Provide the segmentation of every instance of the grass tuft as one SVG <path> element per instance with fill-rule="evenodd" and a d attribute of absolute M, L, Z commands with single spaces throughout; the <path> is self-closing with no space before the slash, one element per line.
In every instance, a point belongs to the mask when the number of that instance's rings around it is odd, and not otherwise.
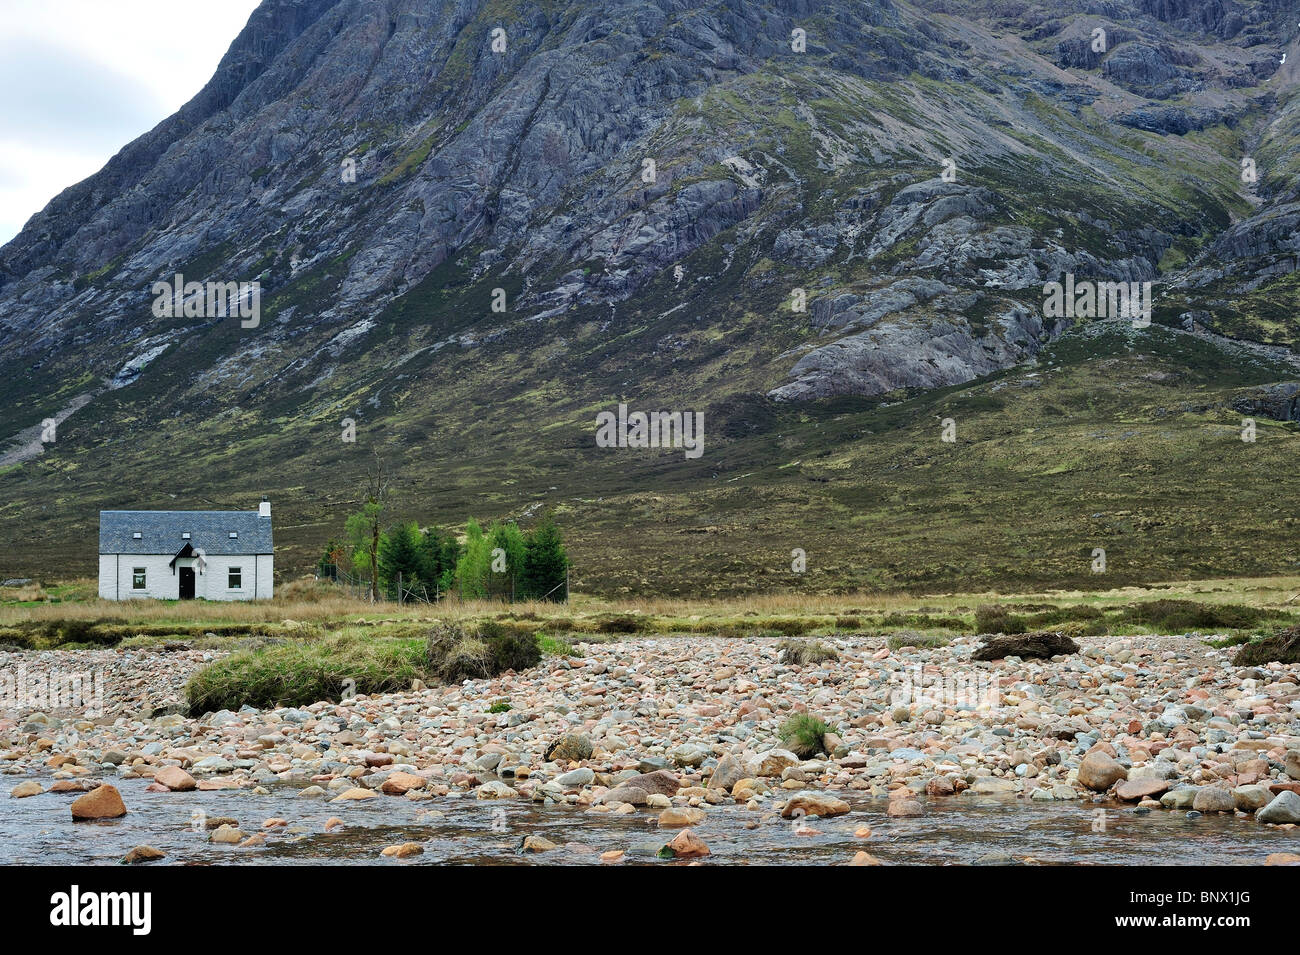
<path fill-rule="evenodd" d="M 779 730 L 779 736 L 784 747 L 801 759 L 807 759 L 826 752 L 825 735 L 832 730 L 823 720 L 806 713 L 800 713 L 792 716 L 783 723 Z"/>
<path fill-rule="evenodd" d="M 245 705 L 263 709 L 281 706 L 303 706 L 324 700 L 339 701 L 349 689 L 358 694 L 374 694 L 408 689 L 414 679 L 424 677 L 420 642 L 408 640 L 375 640 L 363 634 L 354 633 L 310 641 L 292 641 L 261 649 L 236 652 L 197 671 L 187 683 L 186 696 L 192 716 L 221 709 L 236 710 Z"/>
<path fill-rule="evenodd" d="M 824 662 L 838 660 L 838 653 L 831 647 L 818 641 L 800 640 L 784 640 L 778 646 L 778 653 L 785 663 L 800 666 L 814 665 Z"/>

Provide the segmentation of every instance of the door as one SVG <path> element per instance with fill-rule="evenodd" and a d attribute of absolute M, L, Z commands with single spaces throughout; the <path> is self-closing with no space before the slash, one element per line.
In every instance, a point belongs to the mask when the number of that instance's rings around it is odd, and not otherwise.
<path fill-rule="evenodd" d="M 193 599 L 195 596 L 195 570 L 191 567 L 181 567 L 179 570 L 179 597 L 182 599 Z"/>

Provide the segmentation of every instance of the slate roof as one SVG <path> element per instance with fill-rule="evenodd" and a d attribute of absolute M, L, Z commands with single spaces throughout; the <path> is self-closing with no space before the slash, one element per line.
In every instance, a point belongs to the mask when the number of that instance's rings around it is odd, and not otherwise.
<path fill-rule="evenodd" d="M 261 517 L 254 511 L 100 511 L 100 554 L 175 555 L 187 542 L 182 533 L 191 533 L 188 543 L 209 555 L 246 555 L 273 553 L 271 519 Z M 132 535 L 138 532 L 142 535 L 137 541 Z M 237 532 L 238 538 L 230 538 L 230 532 Z"/>

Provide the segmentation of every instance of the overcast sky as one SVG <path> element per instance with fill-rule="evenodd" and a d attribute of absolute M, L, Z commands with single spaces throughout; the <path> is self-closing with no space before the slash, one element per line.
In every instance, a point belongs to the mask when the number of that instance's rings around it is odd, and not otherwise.
<path fill-rule="evenodd" d="M 63 189 L 95 173 L 124 145 L 155 126 L 195 95 L 210 78 L 222 56 L 258 4 L 258 0 L 3 0 L 0 8 L 0 245 L 15 237 L 27 220 Z"/>

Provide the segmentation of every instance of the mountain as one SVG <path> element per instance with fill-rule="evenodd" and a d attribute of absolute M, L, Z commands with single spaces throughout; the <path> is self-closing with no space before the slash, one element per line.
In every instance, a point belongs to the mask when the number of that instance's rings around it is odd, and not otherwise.
<path fill-rule="evenodd" d="M 1300 247 L 1300 14 L 1281 0 L 667 2 L 264 0 L 202 91 L 182 109 L 48 205 L 0 255 L 0 491 L 0 575 L 89 573 L 99 508 L 243 505 L 265 492 L 276 502 L 282 567 L 306 569 L 341 522 L 375 453 L 394 467 L 402 511 L 430 522 L 556 511 L 572 542 L 579 587 L 612 593 L 714 593 L 779 587 L 1080 585 L 1094 582 L 1092 550 L 1110 547 L 1110 582 L 1209 574 L 1291 572 L 1299 559 L 1275 485 L 1291 468 Z M 618 406 L 704 414 L 705 454 L 597 447 L 595 415 Z M 1152 326 L 1048 315 L 1043 286 L 1069 275 L 1086 282 L 1152 282 Z M 257 317 L 168 313 L 159 289 L 179 276 L 196 283 L 259 283 Z M 1260 416 L 1257 441 L 1239 439 L 1244 413 Z M 806 573 L 791 571 L 793 549 L 808 553 Z"/>

